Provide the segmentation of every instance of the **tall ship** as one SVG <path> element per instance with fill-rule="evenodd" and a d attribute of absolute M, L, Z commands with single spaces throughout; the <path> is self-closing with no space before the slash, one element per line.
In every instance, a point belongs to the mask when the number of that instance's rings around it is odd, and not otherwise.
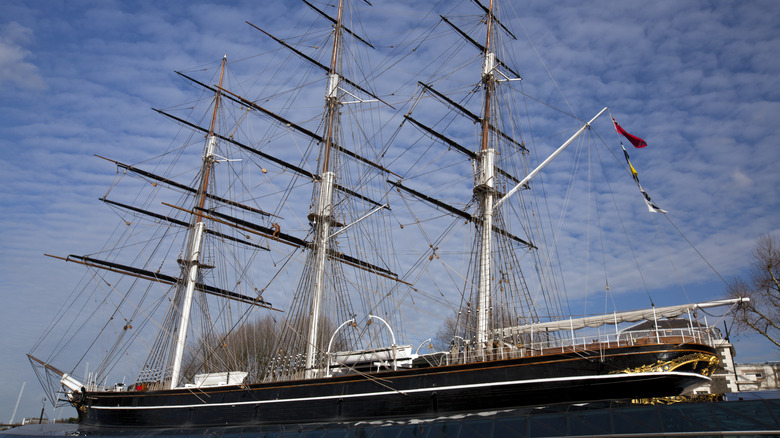
<path fill-rule="evenodd" d="M 261 67 L 246 67 L 251 58 L 178 73 L 191 88 L 194 100 L 157 112 L 182 128 L 174 142 L 133 165 L 112 157 L 99 157 L 117 169 L 117 178 L 100 200 L 120 218 L 114 235 L 104 248 L 88 254 L 52 256 L 84 267 L 86 275 L 28 357 L 51 399 L 76 407 L 83 428 L 178 428 L 347 421 L 434 416 L 477 410 L 673 396 L 707 381 L 718 364 L 710 330 L 694 320 L 697 309 L 737 304 L 730 300 L 573 316 L 567 301 L 557 227 L 545 217 L 571 199 L 566 187 L 544 187 L 545 167 L 569 154 L 607 108 L 584 120 L 571 116 L 571 130 L 548 158 L 536 155 L 523 108 L 531 99 L 523 87 L 516 60 L 506 47 L 516 39 L 496 0 L 464 2 L 465 15 L 425 15 L 432 29 L 400 36 L 396 46 L 377 46 L 357 20 L 375 7 L 365 1 L 338 0 L 332 9 L 304 1 L 318 20 L 296 36 L 278 36 L 251 22 L 247 29 L 275 48 L 265 53 Z M 427 68 L 424 77 L 406 79 L 411 54 Z M 688 315 L 684 328 L 663 328 L 656 321 Z M 616 329 L 622 323 L 648 320 L 650 329 L 627 331 Z M 446 38 L 454 44 L 427 48 L 424 40 Z M 633 183 L 625 167 L 619 177 Z"/>

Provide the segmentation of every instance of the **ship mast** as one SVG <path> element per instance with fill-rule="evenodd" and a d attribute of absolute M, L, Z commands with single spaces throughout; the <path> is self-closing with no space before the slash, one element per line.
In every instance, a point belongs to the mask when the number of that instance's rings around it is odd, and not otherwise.
<path fill-rule="evenodd" d="M 480 216 L 482 221 L 479 250 L 478 268 L 477 322 L 476 331 L 477 353 L 480 358 L 485 359 L 485 351 L 488 341 L 488 334 L 491 303 L 491 251 L 492 243 L 494 188 L 495 181 L 494 174 L 495 148 L 489 144 L 491 109 L 496 80 L 493 74 L 496 64 L 495 54 L 491 51 L 494 2 L 490 0 L 489 10 L 487 16 L 487 32 L 482 77 L 484 92 L 484 110 L 482 120 L 481 147 L 478 156 L 477 176 L 474 191 L 479 199 Z"/>
<path fill-rule="evenodd" d="M 215 94 L 214 101 L 214 107 L 210 127 L 206 139 L 206 145 L 200 177 L 199 189 L 196 198 L 193 220 L 189 232 L 186 257 L 181 261 L 184 280 L 184 294 L 182 302 L 179 323 L 176 335 L 176 340 L 170 384 L 171 389 L 176 388 L 179 383 L 186 338 L 191 312 L 193 297 L 200 269 L 200 261 L 201 249 L 205 227 L 203 220 L 203 210 L 207 197 L 209 179 L 215 162 L 215 157 L 214 153 L 217 137 L 215 133 L 216 122 L 220 100 L 221 90 L 226 62 L 226 55 L 222 60 L 218 90 Z"/>
<path fill-rule="evenodd" d="M 314 284 L 310 304 L 310 320 L 307 338 L 305 362 L 305 378 L 314 378 L 316 373 L 315 364 L 318 346 L 319 327 L 325 278 L 325 267 L 328 250 L 328 243 L 332 219 L 333 199 L 333 191 L 335 175 L 330 167 L 330 156 L 333 143 L 334 130 L 337 123 L 339 104 L 339 76 L 337 72 L 337 66 L 340 50 L 340 43 L 342 24 L 343 0 L 339 0 L 337 15 L 334 32 L 334 38 L 330 68 L 328 74 L 328 82 L 326 94 L 325 132 L 323 149 L 321 155 L 322 161 L 321 173 L 319 179 L 319 195 L 314 216 L 315 224 L 315 239 L 313 243 L 314 261 Z"/>

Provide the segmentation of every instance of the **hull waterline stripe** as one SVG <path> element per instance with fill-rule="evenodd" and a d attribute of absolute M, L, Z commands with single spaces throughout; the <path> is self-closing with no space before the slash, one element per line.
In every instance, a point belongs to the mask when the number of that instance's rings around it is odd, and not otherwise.
<path fill-rule="evenodd" d="M 693 377 L 710 380 L 710 378 L 697 373 L 675 371 L 662 373 L 654 372 L 627 374 L 615 374 L 596 376 L 566 377 L 558 378 L 524 380 L 458 385 L 440 387 L 422 388 L 399 391 L 393 390 L 378 392 L 312 397 L 234 402 L 194 404 L 170 406 L 172 405 L 152 406 L 90 406 L 89 409 L 118 410 L 178 409 L 184 409 L 204 407 L 212 407 L 278 403 L 335 399 L 381 396 L 427 392 L 435 392 L 485 387 L 502 386 L 520 384 L 529 384 L 549 382 L 563 382 L 568 381 L 591 380 L 614 379 L 632 377 L 663 377 L 671 375 Z"/>

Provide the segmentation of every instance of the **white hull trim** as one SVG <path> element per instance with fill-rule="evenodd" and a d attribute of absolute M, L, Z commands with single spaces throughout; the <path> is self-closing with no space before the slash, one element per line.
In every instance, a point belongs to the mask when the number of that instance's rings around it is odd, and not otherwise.
<path fill-rule="evenodd" d="M 672 371 L 663 373 L 653 372 L 626 374 L 613 374 L 594 376 L 585 376 L 538 379 L 483 383 L 412 389 L 403 391 L 389 390 L 379 392 L 313 397 L 308 397 L 223 403 L 208 403 L 170 406 L 172 405 L 148 406 L 90 406 L 89 409 L 115 410 L 181 409 L 227 406 L 254 405 L 335 399 L 340 399 L 381 396 L 388 396 L 398 394 L 406 394 L 426 392 L 436 392 L 487 387 L 514 385 L 523 385 L 541 383 L 576 381 L 589 381 L 610 380 L 640 377 L 660 377 L 672 375 L 683 377 L 693 377 L 711 381 L 709 377 L 697 373 Z"/>

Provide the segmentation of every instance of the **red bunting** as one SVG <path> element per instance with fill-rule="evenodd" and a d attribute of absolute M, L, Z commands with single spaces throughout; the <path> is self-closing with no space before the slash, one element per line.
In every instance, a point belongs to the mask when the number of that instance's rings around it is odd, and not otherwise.
<path fill-rule="evenodd" d="M 612 118 L 617 133 L 624 136 L 635 148 L 642 148 L 647 146 L 647 143 L 642 139 L 627 132 L 616 122 L 614 118 Z"/>

